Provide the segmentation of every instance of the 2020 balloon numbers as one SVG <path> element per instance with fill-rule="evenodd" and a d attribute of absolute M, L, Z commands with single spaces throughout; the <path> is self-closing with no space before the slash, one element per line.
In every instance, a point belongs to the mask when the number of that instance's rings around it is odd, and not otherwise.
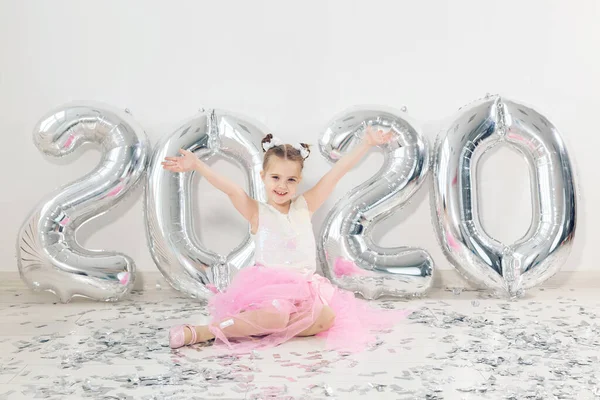
<path fill-rule="evenodd" d="M 237 271 L 253 263 L 254 248 L 249 233 L 243 242 L 228 255 L 216 254 L 199 240 L 193 226 L 193 173 L 171 173 L 163 170 L 159 162 L 166 156 L 174 156 L 181 147 L 191 151 L 201 158 L 221 157 L 238 163 L 246 173 L 249 195 L 260 201 L 266 200 L 260 175 L 262 161 L 261 139 L 269 131 L 256 121 L 221 110 L 204 110 L 157 144 L 150 162 L 144 133 L 129 115 L 103 105 L 76 104 L 65 106 L 43 118 L 35 129 L 35 144 L 45 153 L 56 156 L 68 154 L 85 142 L 93 142 L 102 146 L 102 162 L 92 173 L 58 191 L 40 204 L 22 226 L 17 243 L 17 259 L 21 276 L 31 288 L 54 292 L 65 303 L 76 295 L 103 301 L 117 301 L 133 288 L 135 269 L 132 259 L 122 254 L 87 250 L 76 244 L 75 231 L 85 222 L 106 212 L 142 179 L 149 160 L 144 207 L 149 249 L 157 266 L 171 286 L 193 298 L 207 300 L 215 290 L 224 290 Z M 464 108 L 439 135 L 433 154 L 432 200 L 433 224 L 445 255 L 463 276 L 486 288 L 512 296 L 541 283 L 559 270 L 570 252 L 576 227 L 576 195 L 572 167 L 564 144 L 557 130 L 546 118 L 530 108 L 494 95 Z M 378 173 L 343 197 L 329 213 L 317 241 L 317 254 L 325 275 L 339 286 L 370 299 L 381 297 L 409 297 L 425 294 L 433 284 L 434 262 L 426 250 L 409 247 L 381 248 L 369 236 L 373 226 L 404 206 L 419 189 L 429 173 L 429 148 L 417 126 L 401 111 L 379 107 L 354 107 L 331 120 L 320 136 L 319 147 L 323 156 L 333 163 L 358 142 L 367 124 L 393 130 L 396 139 L 382 147 L 385 162 Z M 484 232 L 477 209 L 477 160 L 487 150 L 498 143 L 513 146 L 523 155 L 530 167 L 535 218 L 524 238 L 511 245 L 502 244 Z M 352 264 L 353 268 L 337 271 L 340 262 Z"/>

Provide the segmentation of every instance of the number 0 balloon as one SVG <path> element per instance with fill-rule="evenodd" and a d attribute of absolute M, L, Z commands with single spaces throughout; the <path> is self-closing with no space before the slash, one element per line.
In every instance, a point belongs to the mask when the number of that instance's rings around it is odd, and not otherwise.
<path fill-rule="evenodd" d="M 260 174 L 263 154 L 260 141 L 267 131 L 256 122 L 219 110 L 210 110 L 197 115 L 159 143 L 154 152 L 149 171 L 145 204 L 146 224 L 150 251 L 157 266 L 167 281 L 176 289 L 194 298 L 206 301 L 212 294 L 209 284 L 221 290 L 227 287 L 230 277 L 238 270 L 252 263 L 254 248 L 249 231 L 245 240 L 227 256 L 218 254 L 212 251 L 197 238 L 192 221 L 193 210 L 202 205 L 193 198 L 193 172 L 175 173 L 163 170 L 161 162 L 166 156 L 177 156 L 180 148 L 192 151 L 200 158 L 205 160 L 211 157 L 222 157 L 240 164 L 246 174 L 250 196 L 260 201 L 266 201 Z"/>
<path fill-rule="evenodd" d="M 576 225 L 576 196 L 572 168 L 567 151 L 558 131 L 545 117 L 534 110 L 518 103 L 494 96 L 475 103 L 461 110 L 456 118 L 440 135 L 436 145 L 433 178 L 434 199 L 432 207 L 437 217 L 436 229 L 440 243 L 449 260 L 466 278 L 490 289 L 516 296 L 524 290 L 539 284 L 557 272 L 566 259 L 571 249 Z M 483 229 L 477 206 L 477 164 L 482 154 L 494 145 L 510 145 L 523 155 L 529 166 L 532 185 L 533 211 L 532 225 L 522 239 L 511 245 L 503 244 L 488 235 Z"/>

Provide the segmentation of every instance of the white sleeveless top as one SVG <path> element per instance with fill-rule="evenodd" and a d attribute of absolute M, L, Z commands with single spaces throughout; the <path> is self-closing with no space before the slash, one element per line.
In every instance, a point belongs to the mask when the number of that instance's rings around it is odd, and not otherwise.
<path fill-rule="evenodd" d="M 302 195 L 292 201 L 288 214 L 283 214 L 269 204 L 258 202 L 259 213 L 258 218 L 258 228 L 256 234 L 252 235 L 255 245 L 255 263 L 268 267 L 288 268 L 307 275 L 316 273 L 316 247 L 311 220 L 311 216 L 306 201 Z"/>

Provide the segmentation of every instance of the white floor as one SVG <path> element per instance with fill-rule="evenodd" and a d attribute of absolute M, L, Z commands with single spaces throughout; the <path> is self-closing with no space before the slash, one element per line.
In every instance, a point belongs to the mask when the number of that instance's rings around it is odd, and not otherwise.
<path fill-rule="evenodd" d="M 229 356 L 209 347 L 194 347 L 172 352 L 167 345 L 167 330 L 173 325 L 185 322 L 203 323 L 203 307 L 164 287 L 160 290 L 134 294 L 130 300 L 115 305 L 80 301 L 69 304 L 54 304 L 51 294 L 35 294 L 26 290 L 5 288 L 0 295 L 0 400 L 48 398 L 55 399 L 363 399 L 600 399 L 600 295 L 593 289 L 537 289 L 529 292 L 527 298 L 514 302 L 490 298 L 483 293 L 442 291 L 432 293 L 429 298 L 405 302 L 383 302 L 384 307 L 412 308 L 416 312 L 391 332 L 380 335 L 380 340 L 366 352 L 351 355 L 323 350 L 323 342 L 316 338 L 298 339 L 274 349 L 237 357 Z"/>

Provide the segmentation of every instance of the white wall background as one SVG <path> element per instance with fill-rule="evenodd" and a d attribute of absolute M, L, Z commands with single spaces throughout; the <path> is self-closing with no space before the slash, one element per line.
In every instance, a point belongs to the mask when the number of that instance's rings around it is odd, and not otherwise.
<path fill-rule="evenodd" d="M 255 117 L 287 140 L 316 143 L 321 128 L 335 114 L 354 104 L 381 104 L 399 108 L 406 105 L 411 116 L 422 122 L 431 144 L 441 122 L 461 106 L 491 91 L 534 105 L 563 132 L 578 170 L 581 200 L 577 244 L 565 270 L 598 270 L 594 243 L 599 243 L 600 193 L 598 182 L 600 90 L 600 4 L 597 0 L 411 1 L 133 1 L 48 1 L 0 0 L 0 108 L 2 203 L 0 271 L 17 271 L 14 252 L 17 230 L 29 212 L 44 195 L 90 171 L 100 159 L 97 150 L 87 150 L 67 160 L 56 161 L 43 157 L 31 142 L 32 129 L 39 118 L 54 107 L 73 100 L 95 100 L 130 109 L 155 143 L 203 106 L 227 109 Z M 525 232 L 531 218 L 528 181 L 524 162 L 510 151 L 499 151 L 483 163 L 482 203 L 485 227 L 496 237 L 510 242 Z M 83 227 L 78 238 L 87 247 L 119 250 L 132 256 L 142 271 L 157 271 L 146 248 L 140 193 L 106 216 Z M 378 226 L 376 234 L 383 245 L 415 245 L 428 249 L 441 269 L 451 268 L 438 247 L 430 222 L 426 188 L 416 198 L 414 204 Z M 201 221 L 200 237 L 218 251 L 225 252 L 237 245 L 247 230 L 224 196 L 201 181 L 199 188 L 204 196 L 196 217 Z M 379 169 L 382 156 L 373 153 L 342 181 L 331 200 L 315 215 L 316 232 L 335 200 Z M 315 151 L 306 166 L 304 189 L 315 183 L 329 166 Z M 243 184 L 242 173 L 226 162 L 217 162 L 214 167 Z"/>

